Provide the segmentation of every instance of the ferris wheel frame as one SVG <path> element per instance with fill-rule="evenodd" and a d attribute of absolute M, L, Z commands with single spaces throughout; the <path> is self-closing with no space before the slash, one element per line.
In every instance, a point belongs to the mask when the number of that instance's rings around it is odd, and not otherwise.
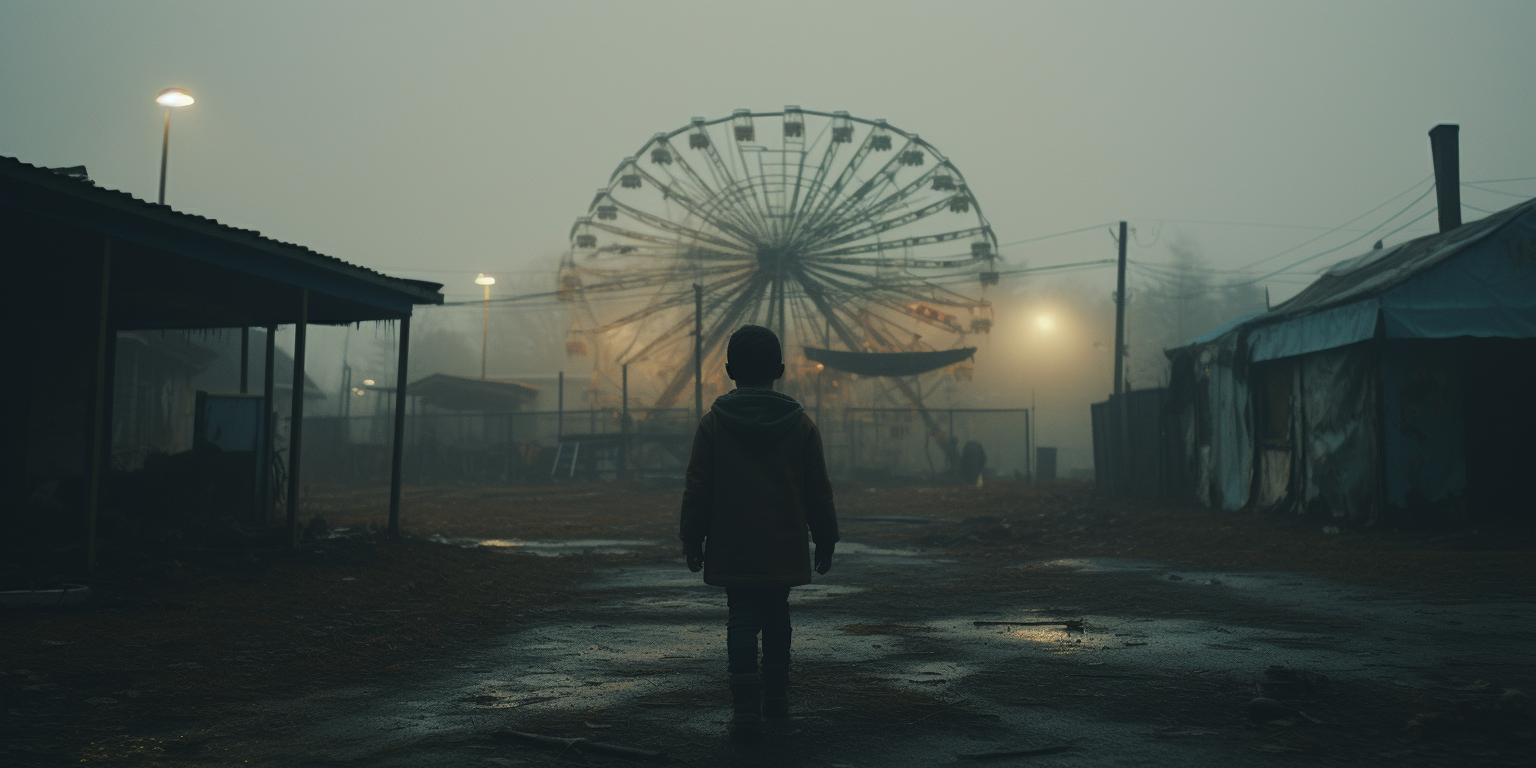
<path fill-rule="evenodd" d="M 651 360 L 671 347 L 692 347 L 694 284 L 702 285 L 705 355 L 722 356 L 724 337 L 742 323 L 760 321 L 779 332 L 788 353 L 792 337 L 799 346 L 836 339 L 853 352 L 907 352 L 930 347 L 919 335 L 896 327 L 895 318 L 933 329 L 962 345 L 969 333 L 988 333 L 991 321 L 985 288 L 996 283 L 997 238 L 959 169 L 931 143 L 888 122 L 791 106 L 776 112 L 739 111 L 716 119 L 695 118 L 673 131 L 655 134 L 617 167 L 570 230 L 571 249 L 562 261 L 559 294 L 584 309 L 589 328 L 574 322 L 572 330 L 592 339 L 669 314 L 676 316 L 646 338 L 636 332 L 614 362 Z M 599 320 L 590 303 L 597 298 L 639 298 L 650 290 L 650 299 L 616 317 Z M 758 120 L 782 118 L 783 133 L 778 149 L 757 142 Z M 656 401 L 659 406 L 676 400 L 692 371 L 674 370 Z M 925 230 L 916 225 L 944 212 L 967 214 L 968 226 Z M 645 210 L 628 197 L 647 186 L 660 192 L 668 213 Z M 972 269 L 984 295 L 974 298 L 944 286 Z M 712 131 L 725 123 L 740 169 L 731 166 Z M 695 169 L 673 140 L 684 135 L 705 160 Z M 969 252 L 933 256 L 934 246 L 968 241 Z M 589 263 L 627 257 L 631 264 L 608 270 Z M 941 308 L 965 308 L 973 315 L 968 326 Z M 765 155 L 781 154 L 778 175 L 765 172 Z M 871 154 L 891 152 L 879 169 L 865 168 Z M 816 138 L 807 136 L 807 116 L 824 121 Z M 803 326 L 813 315 L 824 322 L 815 337 Z M 791 186 L 787 171 L 791 152 L 799 155 Z M 853 155 L 839 163 L 840 144 L 850 144 Z M 856 125 L 867 129 L 855 147 Z M 610 235 L 610 242 L 599 246 L 598 232 Z M 881 235 L 905 232 L 905 236 L 886 241 Z M 931 159 L 931 168 L 907 173 Z M 814 164 L 806 162 L 825 140 Z M 758 154 L 755 175 L 748 154 Z M 669 215 L 674 204 L 687 216 Z"/>

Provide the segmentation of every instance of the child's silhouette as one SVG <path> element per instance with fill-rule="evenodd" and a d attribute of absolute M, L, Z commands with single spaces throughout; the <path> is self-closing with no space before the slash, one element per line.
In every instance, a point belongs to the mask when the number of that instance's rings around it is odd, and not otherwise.
<path fill-rule="evenodd" d="M 762 717 L 787 717 L 791 630 L 787 600 L 790 587 L 810 583 L 812 562 L 807 548 L 807 529 L 815 543 L 815 569 L 823 575 L 829 570 L 838 532 L 832 492 L 818 429 L 795 398 L 772 390 L 772 383 L 784 375 L 780 340 L 769 328 L 749 324 L 736 331 L 728 342 L 726 372 L 738 388 L 716 399 L 697 427 L 688 468 L 681 512 L 681 535 L 690 571 L 704 570 L 705 583 L 727 588 L 728 606 L 727 634 L 728 668 L 734 705 L 731 731 L 736 738 L 751 738 L 760 733 Z M 762 659 L 759 671 L 757 634 L 762 633 Z"/>

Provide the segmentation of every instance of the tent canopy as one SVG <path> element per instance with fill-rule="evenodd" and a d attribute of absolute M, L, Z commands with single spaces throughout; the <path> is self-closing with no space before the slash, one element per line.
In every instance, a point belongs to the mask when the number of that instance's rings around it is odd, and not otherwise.
<path fill-rule="evenodd" d="M 948 366 L 973 357 L 978 348 L 970 347 L 949 350 L 922 352 L 851 352 L 805 347 L 806 358 L 832 369 L 861 375 L 902 377 L 916 375 Z"/>

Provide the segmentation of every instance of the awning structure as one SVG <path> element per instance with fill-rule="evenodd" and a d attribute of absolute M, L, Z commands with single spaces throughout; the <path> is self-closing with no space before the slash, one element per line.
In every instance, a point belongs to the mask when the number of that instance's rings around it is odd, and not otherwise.
<path fill-rule="evenodd" d="M 851 352 L 805 347 L 806 358 L 832 369 L 861 375 L 901 377 L 912 376 L 946 367 L 973 357 L 978 348 L 970 347 L 948 350 L 924 352 Z"/>
<path fill-rule="evenodd" d="M 434 374 L 409 384 L 409 395 L 422 398 L 424 404 L 450 410 L 467 411 L 506 412 L 517 410 L 535 398 L 539 391 L 537 387 L 510 380 L 487 380 L 443 374 Z"/>

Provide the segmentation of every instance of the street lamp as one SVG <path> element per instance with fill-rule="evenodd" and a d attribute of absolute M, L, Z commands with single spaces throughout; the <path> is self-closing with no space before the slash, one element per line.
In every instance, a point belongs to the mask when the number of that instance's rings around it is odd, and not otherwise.
<path fill-rule="evenodd" d="M 162 90 L 156 98 L 156 102 L 166 108 L 164 123 L 164 132 L 162 150 L 162 159 L 160 171 L 159 192 L 158 203 L 163 206 L 165 202 L 165 189 L 171 109 L 188 106 L 194 103 L 193 98 L 185 89 L 173 87 Z"/>
<path fill-rule="evenodd" d="M 488 319 L 490 288 L 496 281 L 494 277 L 480 272 L 474 282 L 484 287 L 484 300 L 482 346 L 482 364 L 481 379 L 486 380 L 486 355 L 488 339 Z"/>

